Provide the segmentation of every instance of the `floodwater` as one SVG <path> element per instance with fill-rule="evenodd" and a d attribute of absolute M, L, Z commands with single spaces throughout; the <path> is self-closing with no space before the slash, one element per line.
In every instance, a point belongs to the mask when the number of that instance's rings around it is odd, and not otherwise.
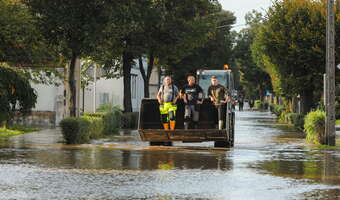
<path fill-rule="evenodd" d="M 158 199 L 162 200 L 183 199 L 321 199 L 340 199 L 340 150 L 325 150 L 306 144 L 302 134 L 285 125 L 276 123 L 274 116 L 267 112 L 259 112 L 245 111 L 236 113 L 236 135 L 235 148 L 229 149 L 213 148 L 213 143 L 175 143 L 175 147 L 149 147 L 147 143 L 140 141 L 136 131 L 128 131 L 114 138 L 98 140 L 86 145 L 63 145 L 59 130 L 50 130 L 13 137 L 7 140 L 0 141 L 0 199 L 123 199 Z"/>

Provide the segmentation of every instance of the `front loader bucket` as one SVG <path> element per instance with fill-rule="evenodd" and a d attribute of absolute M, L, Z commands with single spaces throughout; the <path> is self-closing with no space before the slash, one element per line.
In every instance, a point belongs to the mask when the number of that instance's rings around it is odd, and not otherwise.
<path fill-rule="evenodd" d="M 143 141 L 161 142 L 170 141 L 191 141 L 195 142 L 210 141 L 226 140 L 228 136 L 226 130 L 216 130 L 217 118 L 217 111 L 213 105 L 211 104 L 209 100 L 205 100 L 200 107 L 200 120 L 198 125 L 198 129 L 194 129 L 184 130 L 184 105 L 182 101 L 178 101 L 178 108 L 176 114 L 176 130 L 172 130 L 166 131 L 162 129 L 162 125 L 160 119 L 159 104 L 156 99 L 143 99 L 141 105 L 139 124 L 139 133 Z"/>

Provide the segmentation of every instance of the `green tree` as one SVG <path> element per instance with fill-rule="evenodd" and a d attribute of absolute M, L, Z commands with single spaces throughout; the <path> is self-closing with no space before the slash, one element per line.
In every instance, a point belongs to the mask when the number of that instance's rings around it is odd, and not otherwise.
<path fill-rule="evenodd" d="M 144 88 L 148 87 L 150 74 L 156 59 L 162 64 L 169 63 L 169 60 L 178 60 L 189 53 L 194 48 L 201 44 L 206 35 L 207 24 L 204 20 L 203 16 L 209 15 L 221 7 L 216 0 L 194 0 L 169 1 L 165 0 L 156 1 L 146 0 L 130 0 L 124 2 L 120 5 L 122 12 L 122 20 L 117 22 L 116 25 L 122 31 L 120 35 L 114 35 L 114 38 L 108 38 L 105 48 L 102 48 L 103 52 L 99 56 L 99 60 L 104 63 L 110 63 L 106 66 L 109 66 L 117 55 L 121 55 L 121 69 L 116 65 L 112 65 L 116 72 L 121 71 L 124 79 L 124 112 L 132 112 L 131 99 L 131 87 L 130 85 L 131 67 L 134 63 L 134 59 L 143 57 L 144 56 L 148 58 L 148 66 L 146 72 L 143 67 L 141 70 L 144 77 Z M 146 94 L 148 89 L 145 89 Z"/>
<path fill-rule="evenodd" d="M 271 90 L 271 84 L 269 75 L 254 61 L 252 55 L 251 46 L 254 40 L 255 35 L 258 29 L 262 22 L 262 14 L 255 11 L 252 11 L 246 15 L 246 22 L 248 27 L 244 29 L 239 32 L 236 38 L 236 44 L 233 50 L 234 60 L 235 64 L 239 67 L 241 76 L 240 79 L 242 87 L 246 94 L 249 98 L 253 99 L 257 98 L 262 99 L 264 95 L 264 90 Z"/>
<path fill-rule="evenodd" d="M 70 115 L 75 117 L 76 113 L 76 86 L 74 78 L 76 60 L 89 55 L 94 51 L 96 46 L 101 44 L 102 38 L 107 37 L 106 32 L 107 28 L 112 16 L 114 5 L 119 2 L 111 2 L 95 0 L 91 0 L 77 1 L 73 0 L 67 1 L 57 0 L 53 1 L 43 0 L 24 0 L 37 20 L 36 26 L 37 25 L 47 41 L 52 45 L 58 46 L 60 52 L 65 58 L 69 60 L 69 72 L 68 77 L 71 96 L 69 100 L 70 104 Z"/>
<path fill-rule="evenodd" d="M 17 110 L 20 113 L 25 114 L 29 113 L 31 109 L 36 105 L 37 97 L 33 88 L 31 88 L 29 81 L 20 73 L 8 67 L 0 66 L 0 124 L 10 119 L 14 114 Z"/>
<path fill-rule="evenodd" d="M 266 19 L 262 26 L 258 32 L 257 41 L 259 53 L 263 54 L 263 61 L 270 63 L 269 66 L 279 79 L 280 88 L 284 97 L 290 98 L 300 94 L 302 102 L 302 112 L 307 113 L 320 99 L 322 93 L 323 77 L 325 66 L 325 33 L 326 29 L 325 22 L 325 5 L 323 1 L 297 0 L 290 1 L 278 1 L 274 2 L 272 7 L 268 10 Z M 337 2 L 337 13 L 339 13 L 339 2 Z M 339 19 L 340 15 L 337 15 L 337 24 Z M 339 47 L 336 52 L 339 52 Z"/>
<path fill-rule="evenodd" d="M 0 3 L 0 27 L 1 25 L 0 34 L 0 62 L 6 63 L 12 66 L 39 67 L 51 67 L 60 66 L 60 60 L 58 54 L 53 47 L 47 45 L 46 41 L 38 30 L 34 24 L 35 20 L 25 5 L 19 1 L 3 0 Z"/>
<path fill-rule="evenodd" d="M 165 64 L 169 66 L 168 70 L 174 77 L 176 84 L 182 85 L 186 83 L 186 76 L 190 74 L 195 74 L 198 69 L 223 69 L 224 64 L 229 64 L 230 66 L 232 55 L 232 49 L 233 35 L 231 32 L 231 27 L 235 22 L 236 18 L 231 12 L 222 10 L 220 7 L 217 11 L 217 8 L 211 15 L 206 17 L 202 23 L 206 23 L 205 26 L 204 33 L 205 33 L 201 39 L 201 43 L 199 43 L 191 49 L 191 51 L 177 60 L 171 60 Z"/>

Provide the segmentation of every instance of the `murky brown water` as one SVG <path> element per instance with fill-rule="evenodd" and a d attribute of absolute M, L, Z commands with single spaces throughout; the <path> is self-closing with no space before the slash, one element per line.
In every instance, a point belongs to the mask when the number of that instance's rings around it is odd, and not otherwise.
<path fill-rule="evenodd" d="M 213 143 L 201 143 L 191 144 L 175 143 L 175 147 L 149 147 L 147 143 L 140 141 L 136 131 L 127 132 L 116 138 L 95 141 L 91 144 L 85 145 L 63 145 L 61 137 L 58 130 L 51 130 L 13 137 L 7 141 L 0 141 L 0 199 L 159 199 L 163 200 L 178 199 L 340 199 L 340 150 L 322 150 L 305 144 L 303 136 L 285 125 L 277 124 L 273 116 L 265 112 L 245 112 L 237 113 L 236 130 L 236 141 L 234 149 L 219 149 L 213 148 Z"/>

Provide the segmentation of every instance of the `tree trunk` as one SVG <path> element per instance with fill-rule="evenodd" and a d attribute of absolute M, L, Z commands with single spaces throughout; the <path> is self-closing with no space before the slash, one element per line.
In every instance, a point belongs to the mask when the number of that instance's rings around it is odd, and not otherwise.
<path fill-rule="evenodd" d="M 131 69 L 133 58 L 132 53 L 125 51 L 124 50 L 123 57 L 123 73 L 124 91 L 123 103 L 124 105 L 124 112 L 132 112 L 131 92 Z"/>
<path fill-rule="evenodd" d="M 150 97 L 149 88 L 149 83 L 152 71 L 154 64 L 154 57 L 152 53 L 151 52 L 149 56 L 148 54 L 148 63 L 147 70 L 146 74 L 144 68 L 141 56 L 139 59 L 139 64 L 141 73 L 143 78 L 144 84 L 144 96 L 145 98 L 149 98 Z"/>
<path fill-rule="evenodd" d="M 299 104 L 298 100 L 299 101 L 297 97 L 295 95 L 292 99 L 293 108 L 293 112 L 295 113 L 299 113 L 299 107 L 298 102 Z"/>
<path fill-rule="evenodd" d="M 313 105 L 313 89 L 309 89 L 311 88 L 304 90 L 301 95 L 301 113 L 303 114 L 307 114 L 311 109 Z"/>
<path fill-rule="evenodd" d="M 264 101 L 263 89 L 261 85 L 260 85 L 258 89 L 259 94 L 258 92 L 259 95 L 259 98 L 261 102 Z"/>
<path fill-rule="evenodd" d="M 70 117 L 76 117 L 76 92 L 75 75 L 75 68 L 77 56 L 75 53 L 73 53 L 70 64 L 69 69 L 69 78 L 68 76 L 69 88 L 70 94 L 69 105 Z"/>
<path fill-rule="evenodd" d="M 293 106 L 292 99 L 293 98 L 289 97 L 287 99 L 287 111 L 289 112 L 293 112 Z"/>
<path fill-rule="evenodd" d="M 85 113 L 85 85 L 82 89 L 83 96 L 81 97 L 83 97 L 82 106 L 82 112 Z"/>
<path fill-rule="evenodd" d="M 7 126 L 7 121 L 6 120 L 0 123 L 0 128 L 6 129 L 7 128 L 6 124 Z"/>

